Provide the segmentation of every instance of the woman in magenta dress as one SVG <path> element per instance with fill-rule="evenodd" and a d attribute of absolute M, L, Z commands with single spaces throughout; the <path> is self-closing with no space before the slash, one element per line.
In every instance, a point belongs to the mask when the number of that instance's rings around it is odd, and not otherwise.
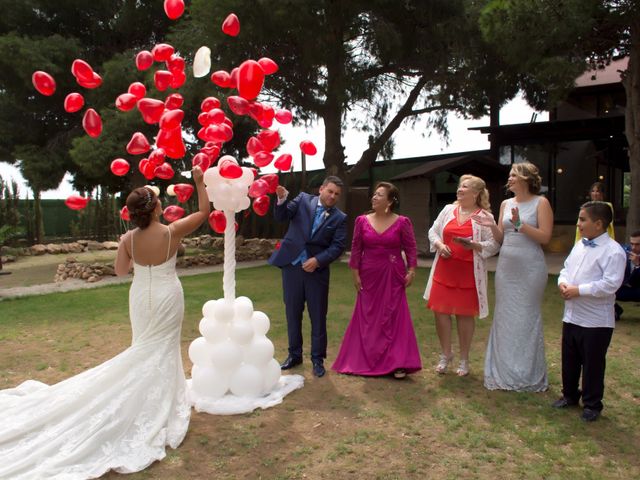
<path fill-rule="evenodd" d="M 399 205 L 397 188 L 389 182 L 380 182 L 376 187 L 372 200 L 372 212 L 358 217 L 355 223 L 349 266 L 352 270 L 357 296 L 353 314 L 344 336 L 339 353 L 332 367 L 336 372 L 369 376 L 380 376 L 392 374 L 398 379 L 421 369 L 421 360 L 408 305 L 405 290 L 413 282 L 417 262 L 415 237 L 410 219 L 393 212 Z M 407 265 L 403 259 L 403 251 L 406 257 Z"/>

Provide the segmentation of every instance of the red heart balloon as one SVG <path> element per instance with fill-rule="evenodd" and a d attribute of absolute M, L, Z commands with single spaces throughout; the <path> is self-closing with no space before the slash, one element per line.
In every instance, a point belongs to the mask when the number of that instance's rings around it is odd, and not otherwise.
<path fill-rule="evenodd" d="M 123 176 L 127 174 L 130 168 L 130 164 L 126 160 L 121 158 L 117 158 L 111 162 L 110 169 L 113 174 L 117 176 Z"/>
<path fill-rule="evenodd" d="M 157 70 L 154 75 L 154 83 L 156 87 L 159 91 L 164 91 L 169 87 L 172 80 L 173 76 L 171 72 L 167 70 Z"/>
<path fill-rule="evenodd" d="M 269 58 L 265 57 L 264 57 L 258 60 L 258 61 L 264 72 L 265 75 L 269 75 L 274 73 L 278 71 L 278 65 L 274 61 Z"/>
<path fill-rule="evenodd" d="M 238 35 L 240 31 L 240 23 L 238 18 L 233 12 L 227 16 L 222 25 L 222 32 L 230 36 L 234 37 Z"/>
<path fill-rule="evenodd" d="M 154 60 L 158 62 L 164 62 L 170 59 L 171 55 L 173 55 L 174 51 L 174 47 L 168 44 L 161 43 L 154 46 L 151 52 Z"/>
<path fill-rule="evenodd" d="M 267 194 L 269 189 L 269 184 L 262 179 L 254 180 L 249 189 L 248 192 L 249 197 L 256 198 Z"/>
<path fill-rule="evenodd" d="M 259 152 L 255 155 L 253 157 L 255 165 L 260 168 L 264 167 L 270 164 L 275 156 L 271 153 L 266 151 L 262 151 L 260 152 Z"/>
<path fill-rule="evenodd" d="M 64 101 L 64 108 L 66 112 L 72 113 L 76 112 L 82 109 L 84 105 L 84 99 L 82 95 L 78 93 L 74 92 L 67 95 Z"/>
<path fill-rule="evenodd" d="M 149 162 L 155 165 L 156 166 L 160 165 L 165 162 L 166 154 L 163 148 L 157 148 L 153 151 L 152 151 L 148 158 Z"/>
<path fill-rule="evenodd" d="M 265 216 L 269 210 L 270 200 L 267 195 L 263 195 L 254 199 L 252 206 L 253 210 L 257 215 L 261 216 Z"/>
<path fill-rule="evenodd" d="M 255 120 L 258 121 L 263 117 L 264 113 L 264 105 L 259 102 L 249 102 L 249 116 Z"/>
<path fill-rule="evenodd" d="M 145 153 L 151 149 L 150 144 L 144 134 L 140 132 L 135 132 L 132 136 L 126 147 L 126 152 L 132 155 L 136 155 Z"/>
<path fill-rule="evenodd" d="M 148 69 L 152 66 L 154 61 L 153 56 L 150 51 L 145 50 L 141 50 L 136 56 L 135 62 L 138 70 L 143 71 Z"/>
<path fill-rule="evenodd" d="M 252 100 L 256 98 L 261 91 L 264 81 L 264 72 L 258 62 L 251 60 L 247 60 L 241 64 L 238 71 L 238 91 L 240 96 L 248 100 Z"/>
<path fill-rule="evenodd" d="M 178 93 L 173 93 L 168 96 L 165 100 L 165 105 L 167 109 L 172 110 L 178 109 L 183 105 L 184 101 L 184 99 L 182 95 Z"/>
<path fill-rule="evenodd" d="M 219 167 L 219 172 L 222 177 L 230 179 L 240 178 L 242 175 L 242 169 L 233 158 L 234 157 L 227 156 L 220 158 Z"/>
<path fill-rule="evenodd" d="M 174 89 L 177 89 L 181 88 L 184 84 L 186 80 L 186 75 L 184 71 L 175 71 L 177 72 L 172 72 L 172 77 L 170 83 L 170 87 Z"/>
<path fill-rule="evenodd" d="M 221 104 L 221 103 L 217 98 L 213 97 L 206 97 L 201 103 L 200 108 L 202 112 L 207 112 L 215 108 L 219 108 Z"/>
<path fill-rule="evenodd" d="M 156 166 L 150 162 L 147 158 L 143 158 L 138 165 L 139 170 L 147 180 L 152 180 L 155 176 L 155 170 Z"/>
<path fill-rule="evenodd" d="M 167 222 L 171 223 L 183 217 L 185 213 L 185 211 L 182 207 L 174 205 L 169 205 L 171 206 L 166 207 L 163 212 L 163 216 Z"/>
<path fill-rule="evenodd" d="M 64 203 L 69 208 L 73 210 L 80 210 L 84 209 L 87 205 L 90 199 L 74 194 L 67 197 Z"/>
<path fill-rule="evenodd" d="M 120 218 L 125 221 L 130 221 L 130 216 L 129 211 L 127 206 L 125 205 L 120 211 Z"/>
<path fill-rule="evenodd" d="M 221 125 L 212 124 L 206 127 L 204 131 L 203 138 L 206 141 L 212 141 L 218 143 L 224 143 L 225 135 Z"/>
<path fill-rule="evenodd" d="M 205 153 L 211 157 L 215 158 L 219 155 L 221 148 L 221 144 L 213 142 L 207 142 L 201 149 L 201 151 Z"/>
<path fill-rule="evenodd" d="M 56 83 L 54 79 L 51 75 L 46 72 L 42 71 L 35 71 L 32 75 L 32 82 L 37 91 L 43 95 L 50 96 L 54 94 L 56 89 Z"/>
<path fill-rule="evenodd" d="M 186 64 L 185 60 L 177 54 L 174 54 L 165 62 L 168 70 L 172 73 L 179 72 L 184 72 Z"/>
<path fill-rule="evenodd" d="M 222 88 L 230 88 L 230 74 L 224 70 L 220 70 L 212 73 L 210 78 L 211 82 L 218 86 Z"/>
<path fill-rule="evenodd" d="M 161 148 L 163 148 L 168 157 L 174 159 L 179 159 L 185 156 L 186 148 L 182 136 L 182 131 L 180 127 L 168 130 L 161 129 L 156 139 L 156 145 Z"/>
<path fill-rule="evenodd" d="M 93 73 L 91 80 L 77 79 L 77 82 L 79 85 L 89 89 L 94 89 L 98 87 L 102 84 L 102 79 L 100 75 L 94 72 Z"/>
<path fill-rule="evenodd" d="M 154 171 L 155 176 L 161 179 L 166 180 L 172 179 L 174 175 L 174 171 L 170 164 L 166 162 L 154 168 L 156 169 Z"/>
<path fill-rule="evenodd" d="M 211 165 L 211 161 L 208 155 L 204 153 L 201 152 L 197 154 L 192 158 L 192 166 L 194 167 L 199 166 L 203 172 L 207 170 L 210 166 Z"/>
<path fill-rule="evenodd" d="M 290 169 L 292 164 L 292 155 L 288 154 L 284 153 L 286 154 L 282 154 L 275 160 L 274 165 L 274 167 L 282 171 L 286 171 Z"/>
<path fill-rule="evenodd" d="M 258 153 L 265 150 L 264 146 L 257 137 L 250 137 L 248 141 L 247 140 L 246 150 L 249 155 L 253 157 L 254 156 Z"/>
<path fill-rule="evenodd" d="M 223 234 L 226 228 L 226 218 L 223 212 L 219 210 L 213 210 L 210 214 L 208 220 L 210 226 L 216 233 Z"/>
<path fill-rule="evenodd" d="M 140 82 L 132 82 L 128 88 L 128 93 L 132 94 L 133 95 L 138 99 L 142 99 L 146 94 L 146 87 Z"/>
<path fill-rule="evenodd" d="M 271 174 L 267 174 L 262 176 L 261 179 L 265 181 L 269 184 L 269 188 L 268 193 L 275 193 L 276 189 L 279 184 L 279 178 L 277 174 L 273 173 Z"/>
<path fill-rule="evenodd" d="M 71 72 L 78 82 L 83 82 L 92 83 L 93 79 L 94 70 L 88 63 L 83 60 L 79 59 L 75 59 L 72 64 L 71 68 Z"/>
<path fill-rule="evenodd" d="M 311 141 L 305 140 L 300 143 L 300 147 L 301 151 L 307 155 L 312 156 L 316 154 L 317 152 L 317 148 Z"/>
<path fill-rule="evenodd" d="M 228 88 L 237 88 L 238 84 L 238 75 L 239 69 L 240 68 L 236 67 L 231 70 L 228 84 Z"/>
<path fill-rule="evenodd" d="M 257 137 L 264 146 L 266 150 L 270 152 L 276 149 L 280 145 L 281 141 L 280 137 L 278 132 L 274 130 L 263 130 L 258 133 Z"/>
<path fill-rule="evenodd" d="M 210 123 L 213 123 L 218 124 L 223 123 L 226 117 L 224 111 L 218 108 L 215 108 L 206 113 L 210 120 Z"/>
<path fill-rule="evenodd" d="M 228 96 L 227 99 L 227 103 L 234 114 L 238 115 L 246 115 L 249 111 L 249 103 L 246 99 L 239 96 Z"/>
<path fill-rule="evenodd" d="M 183 0 L 164 0 L 164 10 L 168 18 L 175 20 L 181 16 L 184 12 L 185 6 Z"/>
<path fill-rule="evenodd" d="M 129 111 L 136 107 L 138 99 L 136 96 L 130 93 L 123 93 L 116 98 L 115 104 L 117 109 L 121 111 Z"/>
<path fill-rule="evenodd" d="M 291 122 L 292 120 L 292 114 L 289 110 L 283 109 L 281 109 L 275 112 L 275 119 L 281 124 L 287 124 Z"/>
<path fill-rule="evenodd" d="M 192 195 L 194 191 L 193 185 L 184 183 L 174 184 L 174 190 L 176 197 L 179 202 L 183 203 L 189 200 Z"/>
<path fill-rule="evenodd" d="M 162 101 L 150 98 L 141 98 L 137 103 L 137 107 L 141 114 L 144 121 L 149 124 L 153 124 L 158 123 L 161 117 L 165 110 L 165 105 Z"/>
<path fill-rule="evenodd" d="M 97 138 L 101 134 L 102 130 L 102 121 L 100 116 L 95 110 L 90 108 L 85 113 L 82 121 L 82 125 L 86 133 L 93 138 Z"/>
<path fill-rule="evenodd" d="M 184 117 L 184 111 L 178 109 L 173 110 L 169 110 L 165 111 L 162 116 L 159 123 L 159 127 L 162 129 L 172 129 L 179 128 Z"/>

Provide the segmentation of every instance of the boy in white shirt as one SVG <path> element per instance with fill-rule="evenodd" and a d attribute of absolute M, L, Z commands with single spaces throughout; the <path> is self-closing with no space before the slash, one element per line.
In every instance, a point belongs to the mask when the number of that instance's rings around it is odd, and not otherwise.
<path fill-rule="evenodd" d="M 579 212 L 578 227 L 583 240 L 576 243 L 566 260 L 558 279 L 559 290 L 565 301 L 562 340 L 562 368 L 563 396 L 552 405 L 557 409 L 578 405 L 581 396 L 584 409 L 581 418 L 586 422 L 596 421 L 603 408 L 604 379 L 606 363 L 606 354 L 615 325 L 614 312 L 615 294 L 624 279 L 626 256 L 622 247 L 607 235 L 607 228 L 612 220 L 611 208 L 607 203 L 591 201 L 583 204 Z M 578 389 L 582 370 L 582 392 Z"/>

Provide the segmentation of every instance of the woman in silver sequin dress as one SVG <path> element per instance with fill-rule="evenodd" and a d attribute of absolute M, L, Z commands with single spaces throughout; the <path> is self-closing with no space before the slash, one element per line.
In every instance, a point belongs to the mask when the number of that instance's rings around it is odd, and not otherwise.
<path fill-rule="evenodd" d="M 495 239 L 502 243 L 495 278 L 496 299 L 493 322 L 486 351 L 484 373 L 484 385 L 489 390 L 544 391 L 548 388 L 541 309 L 541 304 L 547 281 L 547 269 L 542 248 L 551 238 L 553 223 L 553 212 L 547 199 L 539 195 L 541 180 L 536 166 L 528 162 L 513 164 L 506 187 L 515 196 L 502 202 L 498 224 L 488 217 L 480 217 L 475 220 L 490 227 Z"/>

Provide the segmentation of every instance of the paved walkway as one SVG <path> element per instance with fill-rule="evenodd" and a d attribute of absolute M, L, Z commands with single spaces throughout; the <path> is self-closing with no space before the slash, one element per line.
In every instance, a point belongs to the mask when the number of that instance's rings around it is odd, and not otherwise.
<path fill-rule="evenodd" d="M 0 289 L 0 300 L 13 298 L 27 296 L 70 291 L 81 289 L 97 288 L 108 285 L 119 284 L 130 282 L 132 277 L 129 275 L 122 277 L 107 277 L 95 283 L 88 283 L 83 280 L 73 279 L 58 283 L 50 283 L 25 287 L 17 287 Z M 178 269 L 178 273 L 179 277 L 210 273 L 223 271 L 223 264 L 218 265 L 194 268 Z M 558 274 L 562 267 L 567 254 L 546 254 L 546 260 L 550 274 Z M 249 268 L 266 265 L 266 260 L 238 262 L 237 269 Z M 420 267 L 431 267 L 433 260 L 432 258 L 424 258 L 417 261 Z M 497 257 L 495 256 L 488 259 L 488 271 L 495 271 L 497 261 Z M 344 256 L 342 261 L 348 261 L 348 256 Z"/>

